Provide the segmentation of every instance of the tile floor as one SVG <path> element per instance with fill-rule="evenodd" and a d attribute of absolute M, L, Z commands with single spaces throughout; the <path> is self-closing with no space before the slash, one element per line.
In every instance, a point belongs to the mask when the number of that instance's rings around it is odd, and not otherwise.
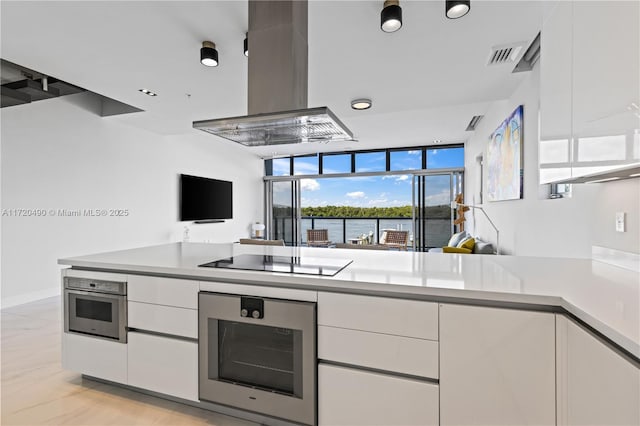
<path fill-rule="evenodd" d="M 3 309 L 1 313 L 1 412 L 0 425 L 183 425 L 250 426 L 254 423 L 154 397 L 117 387 L 84 379 L 79 374 L 61 369 L 61 297 L 54 297 L 19 306 Z"/>

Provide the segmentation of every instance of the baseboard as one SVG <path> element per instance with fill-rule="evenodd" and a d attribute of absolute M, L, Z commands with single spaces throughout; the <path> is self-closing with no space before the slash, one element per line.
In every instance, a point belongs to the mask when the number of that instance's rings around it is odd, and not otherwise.
<path fill-rule="evenodd" d="M 60 288 L 52 288 L 43 290 L 35 291 L 19 295 L 5 298 L 2 298 L 0 303 L 2 309 L 24 304 L 47 298 L 60 295 Z"/>
<path fill-rule="evenodd" d="M 640 254 L 622 251 L 599 246 L 592 246 L 592 260 L 594 260 L 638 272 L 640 272 Z"/>

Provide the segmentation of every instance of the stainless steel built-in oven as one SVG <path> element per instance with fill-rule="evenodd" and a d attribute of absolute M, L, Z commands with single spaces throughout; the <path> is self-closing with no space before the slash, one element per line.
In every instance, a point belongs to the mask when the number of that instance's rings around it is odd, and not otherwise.
<path fill-rule="evenodd" d="M 79 333 L 126 343 L 127 337 L 126 282 L 119 282 L 73 277 L 64 277 L 64 317 L 65 333 Z"/>
<path fill-rule="evenodd" d="M 199 296 L 199 360 L 200 364 L 199 393 L 200 399 L 243 409 L 295 422 L 312 425 L 316 423 L 316 303 L 201 292 Z"/>

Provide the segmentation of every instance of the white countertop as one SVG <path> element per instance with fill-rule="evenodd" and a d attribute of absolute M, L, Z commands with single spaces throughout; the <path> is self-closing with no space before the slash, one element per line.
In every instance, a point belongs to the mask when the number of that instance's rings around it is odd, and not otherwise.
<path fill-rule="evenodd" d="M 231 244 L 174 243 L 170 244 L 68 258 L 59 260 L 60 264 L 74 267 L 188 277 L 200 279 L 306 289 L 342 291 L 450 302 L 535 305 L 539 307 L 562 308 L 595 329 L 636 357 L 640 359 L 640 273 L 586 259 L 573 259 L 482 255 L 468 255 L 296 247 L 277 247 Z M 354 260 L 351 264 L 333 277 L 280 273 L 218 269 L 197 267 L 201 264 L 245 253 L 322 258 L 336 258 Z"/>

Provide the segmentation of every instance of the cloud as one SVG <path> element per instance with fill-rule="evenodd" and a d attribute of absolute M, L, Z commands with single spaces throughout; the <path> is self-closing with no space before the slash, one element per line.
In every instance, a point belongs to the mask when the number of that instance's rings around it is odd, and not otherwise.
<path fill-rule="evenodd" d="M 317 190 L 321 187 L 320 186 L 319 182 L 315 179 L 301 179 L 301 188 L 302 190 L 313 191 Z"/>
<path fill-rule="evenodd" d="M 420 150 L 411 150 L 407 152 L 409 153 L 407 154 L 412 155 L 420 155 L 422 151 Z"/>
<path fill-rule="evenodd" d="M 410 177 L 409 175 L 386 175 L 381 178 L 384 180 L 388 179 L 392 179 L 396 182 L 400 182 L 407 181 L 411 178 Z"/>
<path fill-rule="evenodd" d="M 317 158 L 316 163 L 312 164 L 300 162 L 294 162 L 294 175 L 318 175 L 318 169 Z"/>
<path fill-rule="evenodd" d="M 372 206 L 379 204 L 383 205 L 387 203 L 389 201 L 385 198 L 380 198 L 382 199 L 369 200 L 368 204 Z"/>
<path fill-rule="evenodd" d="M 449 189 L 445 189 L 438 193 L 431 195 L 425 196 L 425 204 L 429 206 L 438 205 L 446 205 L 450 203 L 450 194 Z"/>
<path fill-rule="evenodd" d="M 350 192 L 346 194 L 347 197 L 354 198 L 363 198 L 365 197 L 365 193 L 361 191 L 356 191 L 354 192 Z"/>

